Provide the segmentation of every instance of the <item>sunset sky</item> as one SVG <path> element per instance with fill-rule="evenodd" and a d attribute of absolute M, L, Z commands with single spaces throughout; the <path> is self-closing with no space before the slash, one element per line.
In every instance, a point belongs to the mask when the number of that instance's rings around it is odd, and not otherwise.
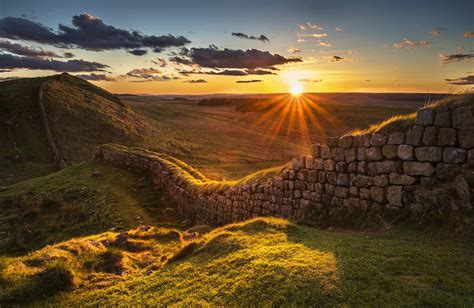
<path fill-rule="evenodd" d="M 0 79 L 49 75 L 64 71 L 81 76 L 115 93 L 172 94 L 287 92 L 290 87 L 301 86 L 306 92 L 437 92 L 466 91 L 474 82 L 474 1 L 218 1 L 20 1 L 0 0 Z"/>

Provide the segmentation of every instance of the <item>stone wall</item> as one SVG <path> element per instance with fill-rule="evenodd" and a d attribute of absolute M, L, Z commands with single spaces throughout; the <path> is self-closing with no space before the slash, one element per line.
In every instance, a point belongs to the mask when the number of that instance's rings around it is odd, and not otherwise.
<path fill-rule="evenodd" d="M 293 157 L 291 166 L 264 182 L 246 183 L 216 191 L 192 189 L 192 184 L 164 162 L 143 154 L 138 154 L 105 146 L 97 148 L 96 158 L 135 170 L 149 173 L 157 186 L 170 194 L 181 212 L 194 219 L 216 225 L 237 221 L 261 215 L 272 215 L 297 220 L 310 215 L 327 215 L 333 213 L 374 213 L 382 217 L 386 212 L 407 214 L 432 213 L 447 215 L 451 213 L 472 213 L 474 178 L 474 108 L 470 106 L 455 107 L 443 106 L 436 108 L 423 108 L 418 111 L 415 123 L 406 133 L 396 132 L 388 135 L 372 134 L 327 138 L 312 146 L 312 156 Z"/>

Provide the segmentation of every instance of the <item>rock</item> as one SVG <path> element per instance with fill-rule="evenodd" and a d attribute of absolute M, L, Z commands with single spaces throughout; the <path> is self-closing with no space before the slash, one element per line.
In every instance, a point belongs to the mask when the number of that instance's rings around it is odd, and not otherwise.
<path fill-rule="evenodd" d="M 386 198 L 389 204 L 392 205 L 397 206 L 401 206 L 402 204 L 402 194 L 403 190 L 402 186 L 390 186 L 386 188 Z"/>
<path fill-rule="evenodd" d="M 320 154 L 321 158 L 328 159 L 332 158 L 331 157 L 331 152 L 330 148 L 326 145 L 322 145 L 320 149 Z"/>
<path fill-rule="evenodd" d="M 457 148 L 444 148 L 443 153 L 443 161 L 447 163 L 461 163 L 465 161 L 466 159 L 466 150 Z"/>
<path fill-rule="evenodd" d="M 366 174 L 367 172 L 367 162 L 363 161 L 359 162 L 358 161 L 357 168 L 357 173 L 362 174 Z"/>
<path fill-rule="evenodd" d="M 374 179 L 374 185 L 380 187 L 384 187 L 388 185 L 389 183 L 388 176 L 384 174 L 384 175 L 375 176 Z"/>
<path fill-rule="evenodd" d="M 332 149 L 332 159 L 335 161 L 344 161 L 345 159 L 344 153 L 344 149 L 339 147 Z"/>
<path fill-rule="evenodd" d="M 371 199 L 377 202 L 382 202 L 385 200 L 384 189 L 380 187 L 372 186 L 371 188 L 370 186 L 370 191 Z"/>
<path fill-rule="evenodd" d="M 473 108 L 470 106 L 466 106 L 455 109 L 452 113 L 452 126 L 455 128 L 474 128 L 474 117 Z"/>
<path fill-rule="evenodd" d="M 470 148 L 474 148 L 474 128 L 463 128 L 458 131 L 458 137 L 459 143 L 461 148 L 469 149 Z"/>
<path fill-rule="evenodd" d="M 339 186 L 349 186 L 349 175 L 346 173 L 338 173 L 337 175 L 336 184 Z"/>
<path fill-rule="evenodd" d="M 370 143 L 371 135 L 358 135 L 354 136 L 353 143 L 353 147 L 369 147 L 370 145 Z"/>
<path fill-rule="evenodd" d="M 422 139 L 423 135 L 424 127 L 419 125 L 414 125 L 408 132 L 406 136 L 406 143 L 410 145 L 413 145 L 418 146 L 422 145 Z"/>
<path fill-rule="evenodd" d="M 365 158 L 369 161 L 373 161 L 380 160 L 382 159 L 382 155 L 381 148 L 379 147 L 368 147 L 370 148 L 366 148 L 365 154 Z"/>
<path fill-rule="evenodd" d="M 340 162 L 336 163 L 336 169 L 335 167 L 336 172 L 341 173 L 347 173 L 347 171 L 348 163 L 346 162 Z"/>
<path fill-rule="evenodd" d="M 366 159 L 366 149 L 368 149 L 364 147 L 360 147 L 358 148 L 357 149 L 357 159 L 360 161 L 362 161 Z"/>
<path fill-rule="evenodd" d="M 431 176 L 435 171 L 435 170 L 431 163 L 427 162 L 411 162 L 405 161 L 407 162 L 403 162 L 403 169 L 405 174 L 412 175 Z"/>
<path fill-rule="evenodd" d="M 364 188 L 360 188 L 359 191 L 360 198 L 366 200 L 370 200 L 370 189 Z"/>
<path fill-rule="evenodd" d="M 376 170 L 377 174 L 383 174 L 387 173 L 398 172 L 400 168 L 399 167 L 399 162 L 395 161 L 389 161 L 385 160 L 387 161 L 376 162 Z"/>
<path fill-rule="evenodd" d="M 326 179 L 327 177 L 327 182 L 330 184 L 336 185 L 337 181 L 337 177 L 335 172 L 327 172 Z"/>
<path fill-rule="evenodd" d="M 308 181 L 313 183 L 317 182 L 317 171 L 315 170 L 311 170 L 309 171 L 308 172 Z"/>
<path fill-rule="evenodd" d="M 357 196 L 359 195 L 358 188 L 354 186 L 350 186 L 352 187 L 349 187 L 349 195 L 353 197 Z"/>
<path fill-rule="evenodd" d="M 435 184 L 436 180 L 436 178 L 434 177 L 421 177 L 420 181 L 421 183 L 421 185 L 426 186 L 433 186 Z"/>
<path fill-rule="evenodd" d="M 321 145 L 319 144 L 313 144 L 311 147 L 312 152 L 311 153 L 314 158 L 318 158 L 320 157 Z"/>
<path fill-rule="evenodd" d="M 391 173 L 389 175 L 389 182 L 390 184 L 399 185 L 411 185 L 415 183 L 416 179 L 416 178 L 405 174 Z"/>
<path fill-rule="evenodd" d="M 421 147 L 415 148 L 415 155 L 418 161 L 438 162 L 442 161 L 443 152 L 443 148 L 430 146 L 431 147 Z"/>
<path fill-rule="evenodd" d="M 391 134 L 390 133 L 387 144 L 392 145 L 396 145 L 403 144 L 405 141 L 405 133 L 399 132 L 395 132 Z"/>
<path fill-rule="evenodd" d="M 368 187 L 373 185 L 373 179 L 372 177 L 358 174 L 357 176 L 356 174 L 355 184 L 356 186 L 361 187 Z"/>
<path fill-rule="evenodd" d="M 344 187 L 336 187 L 334 193 L 335 196 L 341 198 L 346 198 L 348 195 L 348 188 Z"/>
<path fill-rule="evenodd" d="M 359 164 L 355 161 L 348 163 L 348 165 L 347 172 L 352 173 L 356 173 L 357 171 L 357 164 Z"/>
<path fill-rule="evenodd" d="M 422 108 L 417 111 L 415 123 L 418 125 L 428 126 L 433 124 L 435 116 L 435 110 L 430 108 Z"/>
<path fill-rule="evenodd" d="M 314 160 L 314 169 L 317 170 L 323 170 L 324 168 L 324 159 L 320 158 L 318 158 Z"/>
<path fill-rule="evenodd" d="M 397 158 L 398 146 L 396 145 L 391 144 L 387 145 L 384 145 L 382 148 L 382 153 L 385 158 L 389 159 L 393 159 Z"/>
<path fill-rule="evenodd" d="M 438 163 L 436 167 L 436 177 L 440 179 L 446 180 L 455 178 L 461 171 L 461 165 L 457 164 Z"/>
<path fill-rule="evenodd" d="M 310 169 L 314 169 L 314 158 L 311 156 L 306 156 L 304 159 L 305 164 L 305 168 Z"/>
<path fill-rule="evenodd" d="M 467 159 L 468 165 L 473 166 L 474 166 L 474 149 L 468 151 Z"/>
<path fill-rule="evenodd" d="M 443 127 L 439 129 L 437 139 L 437 145 L 440 146 L 455 146 L 456 142 L 457 131 L 455 130 L 456 129 Z"/>
<path fill-rule="evenodd" d="M 293 158 L 292 158 L 291 162 L 293 170 L 297 171 L 303 167 L 304 165 L 304 158 L 300 157 L 295 157 Z"/>
<path fill-rule="evenodd" d="M 382 146 L 386 144 L 388 139 L 386 136 L 379 134 L 373 134 L 370 140 L 370 144 L 373 146 Z"/>
<path fill-rule="evenodd" d="M 438 108 L 435 113 L 435 117 L 434 124 L 435 126 L 446 127 L 450 127 L 451 125 L 451 114 L 448 108 Z"/>
<path fill-rule="evenodd" d="M 328 159 L 324 161 L 324 170 L 327 171 L 333 171 L 335 168 L 335 162 L 333 160 L 329 159 Z"/>
<path fill-rule="evenodd" d="M 427 128 L 426 126 L 423 134 L 423 138 L 422 141 L 424 145 L 436 145 L 437 141 L 437 136 L 439 128 L 434 126 L 428 126 Z"/>
<path fill-rule="evenodd" d="M 339 138 L 337 137 L 327 137 L 326 140 L 326 144 L 330 147 L 336 147 L 338 146 Z"/>
<path fill-rule="evenodd" d="M 344 151 L 345 160 L 348 162 L 352 162 L 356 160 L 357 160 L 357 150 L 356 148 L 352 148 Z"/>
<path fill-rule="evenodd" d="M 414 155 L 413 154 L 413 146 L 403 144 L 398 146 L 397 155 L 401 160 L 413 160 Z"/>
<path fill-rule="evenodd" d="M 344 148 L 347 149 L 352 147 L 353 140 L 353 136 L 342 136 L 341 138 L 340 136 L 338 143 L 338 147 Z"/>

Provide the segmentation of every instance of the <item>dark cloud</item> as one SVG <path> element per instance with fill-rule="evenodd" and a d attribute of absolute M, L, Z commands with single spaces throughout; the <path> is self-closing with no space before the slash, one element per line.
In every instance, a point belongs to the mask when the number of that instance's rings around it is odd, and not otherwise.
<path fill-rule="evenodd" d="M 131 50 L 128 50 L 127 52 L 134 55 L 138 56 L 142 56 L 146 54 L 147 54 L 147 50 L 145 49 L 135 49 Z"/>
<path fill-rule="evenodd" d="M 258 75 L 274 75 L 276 74 L 268 70 L 257 69 L 255 70 L 247 70 L 229 69 L 225 69 L 223 70 L 214 70 L 208 71 L 196 70 L 184 71 L 180 71 L 180 74 L 187 76 L 189 75 L 196 74 L 218 75 L 233 76 L 237 76 Z"/>
<path fill-rule="evenodd" d="M 107 76 L 108 75 L 102 74 L 98 74 L 92 73 L 90 74 L 82 74 L 76 75 L 74 76 L 79 77 L 86 80 L 93 81 L 115 81 L 115 79 Z"/>
<path fill-rule="evenodd" d="M 207 83 L 207 81 L 203 79 L 197 79 L 193 80 L 188 80 L 182 82 L 191 83 Z"/>
<path fill-rule="evenodd" d="M 0 49 L 17 55 L 32 57 L 50 57 L 61 58 L 62 56 L 50 51 L 45 51 L 41 49 L 35 49 L 28 46 L 24 46 L 19 44 L 9 42 L 9 41 L 4 40 L 0 40 Z"/>
<path fill-rule="evenodd" d="M 64 58 L 72 58 L 76 56 L 71 52 L 64 52 L 63 55 Z"/>
<path fill-rule="evenodd" d="M 455 54 L 440 54 L 440 61 L 444 64 L 455 62 L 457 62 L 474 58 L 474 53 L 459 53 Z"/>
<path fill-rule="evenodd" d="M 169 58 L 169 61 L 173 62 L 177 64 L 188 65 L 190 66 L 194 64 L 191 60 L 180 56 L 174 56 Z"/>
<path fill-rule="evenodd" d="M 474 38 L 474 31 L 472 32 L 465 32 L 464 35 L 465 38 Z"/>
<path fill-rule="evenodd" d="M 255 83 L 262 82 L 262 80 L 240 80 L 236 81 L 236 83 Z"/>
<path fill-rule="evenodd" d="M 449 84 L 456 85 L 470 85 L 474 84 L 474 75 L 467 75 L 469 76 L 462 77 L 455 79 L 445 79 Z"/>
<path fill-rule="evenodd" d="M 137 68 L 139 69 L 134 69 L 130 71 L 124 76 L 121 77 L 129 77 L 139 79 L 141 80 L 134 80 L 131 82 L 143 82 L 160 81 L 164 81 L 180 79 L 178 78 L 180 77 L 170 76 L 162 73 L 162 71 L 158 69 L 152 68 Z"/>
<path fill-rule="evenodd" d="M 82 60 L 76 60 L 60 61 L 49 59 L 36 58 L 26 57 L 22 57 L 6 54 L 0 54 L 0 68 L 6 69 L 10 69 L 21 68 L 33 70 L 51 70 L 61 72 L 85 72 L 102 71 L 109 66 L 101 63 Z"/>
<path fill-rule="evenodd" d="M 170 34 L 159 36 L 152 35 L 150 36 L 142 34 L 137 31 L 131 31 L 120 29 L 110 25 L 106 25 L 101 19 L 86 13 L 73 16 L 72 23 L 72 27 L 60 24 L 58 26 L 59 31 L 57 33 L 41 24 L 24 18 L 8 17 L 0 19 L 0 37 L 38 42 L 44 44 L 48 44 L 63 48 L 68 47 L 75 47 L 97 51 L 119 49 L 136 49 L 151 48 L 158 52 L 170 47 L 180 47 L 191 42 L 183 36 L 174 36 Z"/>
<path fill-rule="evenodd" d="M 293 47 L 289 49 L 288 52 L 293 53 L 297 53 L 301 52 L 301 50 L 296 48 L 293 48 Z"/>
<path fill-rule="evenodd" d="M 166 67 L 167 64 L 165 60 L 161 58 L 156 58 L 156 60 L 152 60 L 151 62 L 155 64 L 160 66 L 161 67 Z"/>
<path fill-rule="evenodd" d="M 299 79 L 298 81 L 302 82 L 313 83 L 322 82 L 322 79 Z"/>
<path fill-rule="evenodd" d="M 238 38 L 244 39 L 257 40 L 265 43 L 270 41 L 269 40 L 269 39 L 264 35 L 263 34 L 257 37 L 252 35 L 248 35 L 243 33 L 238 32 L 234 32 L 233 31 L 232 36 L 240 37 Z"/>
<path fill-rule="evenodd" d="M 341 56 L 334 56 L 330 58 L 329 61 L 330 62 L 340 62 L 345 60 L 345 58 Z"/>
<path fill-rule="evenodd" d="M 442 27 L 436 27 L 429 33 L 433 36 L 438 36 L 443 32 L 447 31 L 447 29 Z"/>
<path fill-rule="evenodd" d="M 286 58 L 280 55 L 271 53 L 267 51 L 262 51 L 255 49 L 241 50 L 223 49 L 219 49 L 214 46 L 210 46 L 209 48 L 193 48 L 187 52 L 187 59 L 189 59 L 191 64 L 201 67 L 208 68 L 247 69 L 252 70 L 260 68 L 267 69 L 274 69 L 274 66 L 290 63 L 299 62 L 303 61 L 299 58 Z"/>

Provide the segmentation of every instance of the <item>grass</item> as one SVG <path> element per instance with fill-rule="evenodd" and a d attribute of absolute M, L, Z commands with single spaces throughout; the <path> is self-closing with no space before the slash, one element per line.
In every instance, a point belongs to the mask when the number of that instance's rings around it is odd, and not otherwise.
<path fill-rule="evenodd" d="M 33 250 L 48 244 L 66 240 L 70 238 L 103 232 L 111 228 L 126 229 L 143 224 L 154 224 L 173 223 L 173 214 L 163 215 L 164 210 L 173 206 L 168 199 L 150 185 L 149 179 L 143 175 L 134 174 L 120 169 L 93 163 L 82 163 L 44 177 L 32 179 L 13 185 L 5 191 L 0 193 L 0 251 L 4 253 L 20 253 Z"/>
<path fill-rule="evenodd" d="M 279 218 L 258 218 L 197 233 L 193 238 L 186 238 L 188 233 L 164 228 L 141 227 L 128 231 L 125 242 L 118 240 L 121 234 L 112 232 L 72 240 L 42 249 L 25 256 L 2 259 L 0 263 L 2 284 L 0 303 L 31 303 L 37 305 L 166 305 L 241 306 L 385 306 L 389 303 L 405 306 L 472 306 L 474 302 L 474 277 L 473 242 L 399 230 L 371 233 L 324 230 L 293 224 Z M 73 282 L 67 290 L 58 287 L 54 293 L 49 289 L 30 288 L 37 275 L 58 262 L 67 265 L 60 269 L 65 277 L 74 276 Z M 104 268 L 104 262 L 115 266 Z M 47 286 L 55 284 L 46 278 Z"/>

